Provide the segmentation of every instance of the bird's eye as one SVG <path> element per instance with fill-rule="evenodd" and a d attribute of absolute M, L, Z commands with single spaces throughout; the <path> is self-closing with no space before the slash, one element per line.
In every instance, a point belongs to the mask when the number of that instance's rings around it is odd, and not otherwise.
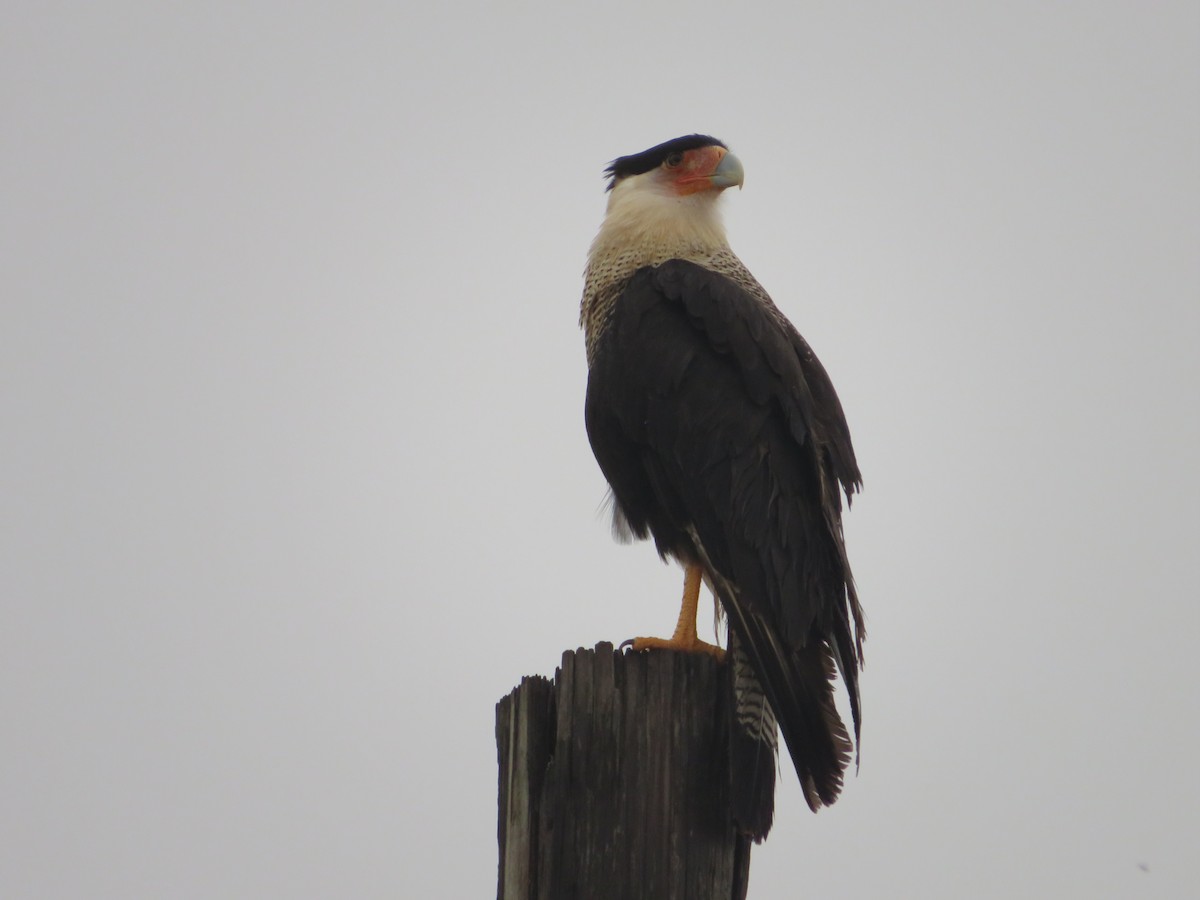
<path fill-rule="evenodd" d="M 666 157 L 665 164 L 668 168 L 674 168 L 680 165 L 683 159 L 683 154 L 677 151 L 670 154 Z"/>

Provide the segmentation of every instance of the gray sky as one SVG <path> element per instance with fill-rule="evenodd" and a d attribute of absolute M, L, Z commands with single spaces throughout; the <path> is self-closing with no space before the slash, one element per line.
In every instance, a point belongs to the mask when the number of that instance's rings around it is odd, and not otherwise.
<path fill-rule="evenodd" d="M 603 214 L 602 168 L 609 159 L 694 130 L 721 136 L 745 162 L 746 188 L 725 198 L 731 243 L 826 362 L 846 407 L 867 484 L 848 521 L 849 546 L 868 616 L 863 765 L 835 807 L 812 817 L 785 766 L 774 833 L 754 855 L 750 897 L 921 898 L 1176 898 L 1197 891 L 1200 789 L 1196 688 L 1200 285 L 1200 11 L 1195 3 L 811 4 L 477 4 L 475 10 L 400 3 L 9 4 L 0 31 L 2 497 L 0 531 L 0 892 L 7 898 L 481 897 L 495 892 L 495 702 L 525 674 L 552 674 L 562 650 L 671 628 L 681 579 L 646 546 L 613 545 L 600 507 L 605 488 L 582 429 L 585 360 L 576 318 L 585 252 Z"/>

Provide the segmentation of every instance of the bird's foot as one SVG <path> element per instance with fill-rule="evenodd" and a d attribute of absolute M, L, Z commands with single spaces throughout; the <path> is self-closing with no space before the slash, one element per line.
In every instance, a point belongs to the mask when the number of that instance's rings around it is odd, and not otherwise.
<path fill-rule="evenodd" d="M 692 653 L 706 653 L 714 658 L 718 663 L 723 662 L 726 652 L 718 646 L 700 640 L 697 635 L 696 624 L 697 603 L 703 576 L 702 569 L 697 564 L 685 565 L 685 585 L 679 618 L 674 632 L 671 638 L 636 637 L 621 644 L 621 649 L 631 645 L 634 651 L 643 651 L 653 649 L 664 649 Z"/>
<path fill-rule="evenodd" d="M 688 637 L 676 637 L 669 638 L 638 637 L 628 640 L 621 644 L 621 648 L 629 646 L 635 651 L 644 651 L 654 649 L 674 650 L 679 652 L 706 653 L 711 656 L 719 663 L 724 661 L 726 651 L 720 647 L 703 641 L 694 636 Z"/>

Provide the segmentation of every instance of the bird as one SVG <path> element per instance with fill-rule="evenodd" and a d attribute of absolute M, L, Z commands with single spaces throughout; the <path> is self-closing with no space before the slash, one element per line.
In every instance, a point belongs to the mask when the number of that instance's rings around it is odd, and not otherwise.
<path fill-rule="evenodd" d="M 580 311 L 588 369 L 584 422 L 593 454 L 608 484 L 614 536 L 623 541 L 652 539 L 661 558 L 676 560 L 685 570 L 681 613 L 672 638 L 633 638 L 633 651 L 667 649 L 705 653 L 727 662 L 733 697 L 730 748 L 732 815 L 741 833 L 759 842 L 772 826 L 779 724 L 808 806 L 815 812 L 837 800 L 849 762 L 857 758 L 861 731 L 859 675 L 863 660 L 864 620 L 847 554 L 842 526 L 842 495 L 848 506 L 863 484 L 843 409 L 829 376 L 807 343 L 728 245 L 718 202 L 726 189 L 744 184 L 744 166 L 720 139 L 693 133 L 614 160 L 607 166 L 606 213 L 588 253 Z M 696 615 L 701 583 L 708 585 L 727 621 L 728 648 L 698 640 Z M 853 724 L 853 741 L 836 707 L 835 686 L 839 671 L 848 695 Z"/>

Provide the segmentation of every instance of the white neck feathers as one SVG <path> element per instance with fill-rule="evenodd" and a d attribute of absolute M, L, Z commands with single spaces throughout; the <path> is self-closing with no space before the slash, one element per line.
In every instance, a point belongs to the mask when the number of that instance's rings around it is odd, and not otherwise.
<path fill-rule="evenodd" d="M 672 258 L 691 258 L 706 257 L 728 246 L 717 203 L 719 196 L 714 190 L 679 197 L 651 173 L 624 178 L 614 186 L 609 198 L 606 216 L 589 253 L 589 263 L 616 255 L 623 255 L 636 248 L 640 266 Z"/>

